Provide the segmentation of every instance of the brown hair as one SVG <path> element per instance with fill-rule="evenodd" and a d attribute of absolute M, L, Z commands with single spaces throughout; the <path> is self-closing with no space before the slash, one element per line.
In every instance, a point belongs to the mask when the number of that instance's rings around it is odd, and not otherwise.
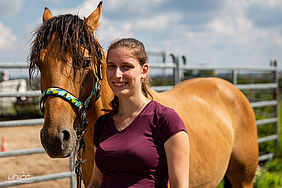
<path fill-rule="evenodd" d="M 141 66 L 142 66 L 147 63 L 148 63 L 148 58 L 143 43 L 133 38 L 124 38 L 115 41 L 111 44 L 108 50 L 108 53 L 106 54 L 109 54 L 110 50 L 121 48 L 125 48 L 129 49 L 132 54 L 139 62 Z M 141 90 L 145 97 L 148 98 L 153 99 L 153 97 L 149 90 L 150 86 L 151 78 L 148 76 L 142 80 Z M 110 111 L 114 114 L 116 114 L 118 113 L 119 103 L 118 97 L 115 95 L 113 99 L 110 104 L 111 108 L 112 106 L 112 111 Z M 107 60 L 108 62 L 108 58 L 107 56 Z"/>

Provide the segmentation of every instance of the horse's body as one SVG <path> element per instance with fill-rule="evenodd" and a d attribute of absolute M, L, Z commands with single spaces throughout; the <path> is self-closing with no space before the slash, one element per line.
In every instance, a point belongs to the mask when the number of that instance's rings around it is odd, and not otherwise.
<path fill-rule="evenodd" d="M 190 187 L 216 187 L 226 174 L 234 187 L 252 187 L 252 181 L 256 171 L 258 159 L 258 150 L 255 117 L 252 109 L 246 97 L 232 84 L 224 80 L 217 78 L 197 78 L 184 81 L 178 84 L 170 90 L 160 93 L 152 91 L 154 99 L 159 102 L 174 109 L 178 113 L 185 123 L 189 135 L 190 143 Z M 93 165 L 93 142 L 93 126 L 92 124 L 90 129 L 85 136 L 87 140 L 87 147 L 84 153 L 84 157 L 88 160 L 83 169 L 85 183 L 89 182 L 92 169 L 88 167 Z M 95 110 L 103 108 L 107 108 L 108 98 L 102 103 L 97 103 L 94 108 Z M 101 91 L 109 93 L 109 89 L 106 85 Z M 93 124 L 96 121 L 97 116 L 91 116 Z M 99 114 L 96 110 L 95 114 Z"/>
<path fill-rule="evenodd" d="M 184 121 L 189 135 L 190 143 L 190 187 L 215 187 L 223 178 L 226 174 L 233 187 L 252 187 L 252 181 L 255 175 L 258 159 L 258 154 L 257 135 L 255 117 L 252 109 L 246 97 L 234 86 L 230 83 L 218 78 L 198 78 L 181 82 L 172 89 L 168 91 L 160 93 L 151 91 L 155 100 L 174 109 Z M 73 149 L 76 138 L 73 127 L 77 126 L 78 119 L 75 110 L 70 104 L 57 97 L 49 96 L 46 101 L 44 117 L 45 119 L 41 135 L 42 143 L 48 154 L 53 157 L 67 157 Z M 95 76 L 85 69 L 81 71 L 81 76 L 72 76 L 77 74 L 72 69 L 72 64 L 64 65 L 63 59 L 55 58 L 60 56 L 59 39 L 56 31 L 52 35 L 48 44 L 42 51 L 39 65 L 41 73 L 41 86 L 42 91 L 48 87 L 53 86 L 64 88 L 80 98 L 85 98 L 93 87 L 89 81 L 95 81 Z M 93 154 L 93 134 L 95 122 L 99 116 L 106 112 L 101 109 L 110 109 L 109 102 L 113 96 L 112 92 L 107 83 L 105 72 L 106 67 L 105 62 L 102 67 L 103 79 L 101 82 L 101 97 L 96 101 L 92 100 L 87 111 L 87 117 L 89 121 L 88 128 L 84 135 L 84 139 L 86 144 L 83 154 L 83 160 L 87 160 L 82 164 L 84 185 L 88 185 L 92 173 L 94 157 Z M 98 20 L 94 19 L 94 22 L 88 22 L 89 18 L 95 11 L 87 18 L 86 23 L 94 30 L 97 26 Z M 50 11 L 45 11 L 43 18 L 44 22 L 48 20 L 52 17 Z M 94 16 L 99 18 L 100 12 L 96 13 L 98 8 L 101 12 L 101 6 L 99 5 Z M 62 70 L 69 73 L 68 75 L 64 74 L 59 74 Z M 65 55 L 67 59 L 71 58 L 71 53 Z"/>

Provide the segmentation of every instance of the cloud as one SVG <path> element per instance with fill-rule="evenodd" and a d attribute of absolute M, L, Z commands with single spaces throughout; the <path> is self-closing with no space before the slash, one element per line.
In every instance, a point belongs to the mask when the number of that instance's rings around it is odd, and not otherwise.
<path fill-rule="evenodd" d="M 137 0 L 112 0 L 105 3 L 105 4 L 107 7 L 106 11 L 112 12 L 113 11 L 118 13 L 122 15 L 122 14 L 126 14 L 129 12 L 135 13 L 132 15 L 143 15 L 149 12 L 151 13 L 151 10 L 162 5 L 163 4 L 169 0 L 141 0 L 143 1 Z"/>
<path fill-rule="evenodd" d="M 266 4 L 261 0 L 253 1 L 230 1 L 220 0 L 200 2 L 196 0 L 183 1 L 171 1 L 151 2 L 151 4 L 147 1 L 143 4 L 139 4 L 134 1 L 120 0 L 112 0 L 110 6 L 104 6 L 105 12 L 103 16 L 107 22 L 102 22 L 101 28 L 99 32 L 102 36 L 101 41 L 113 39 L 128 35 L 136 37 L 143 40 L 148 50 L 173 52 L 187 55 L 190 62 L 196 63 L 198 62 L 210 64 L 214 64 L 237 65 L 243 62 L 254 65 L 261 64 L 268 64 L 269 60 L 274 57 L 280 56 L 278 52 L 281 48 L 282 38 L 280 33 L 274 30 L 263 27 L 258 27 L 258 23 L 259 17 L 256 17 L 255 11 L 250 14 L 249 10 L 255 6 Z M 267 7 L 271 10 L 281 4 L 277 4 L 277 1 L 270 1 L 273 3 Z M 260 18 L 264 16 L 267 12 L 262 12 Z M 277 19 L 272 19 L 274 23 L 279 23 Z M 128 8 L 122 9 L 123 5 Z"/>
<path fill-rule="evenodd" d="M 239 64 L 259 66 L 260 65 L 267 65 L 270 59 L 282 56 L 278 53 L 282 48 L 282 38 L 281 33 L 276 30 L 265 27 L 257 27 L 253 19 L 247 16 L 246 13 L 248 6 L 244 1 L 229 1 L 209 19 L 204 22 L 199 22 L 197 25 L 193 24 L 185 23 L 186 13 L 178 12 L 178 14 L 181 19 L 176 19 L 172 26 L 172 24 L 162 24 L 159 20 L 164 20 L 165 23 L 167 19 L 156 19 L 162 16 L 156 16 L 151 19 L 147 20 L 148 25 L 153 26 L 147 28 L 151 30 L 151 39 L 146 41 L 150 48 L 156 50 L 164 50 L 187 55 L 189 63 L 198 63 L 200 62 L 205 64 L 238 66 Z M 146 19 L 138 22 L 145 25 Z M 196 15 L 201 13 L 196 11 L 195 14 Z M 158 31 L 155 35 L 154 35 L 154 31 Z M 156 29 L 160 26 L 160 30 Z M 154 36 L 155 40 L 151 40 Z"/>
<path fill-rule="evenodd" d="M 255 24 L 260 27 L 279 27 L 281 30 L 282 26 L 281 24 L 282 18 L 282 1 L 274 1 L 272 0 L 266 3 L 264 1 L 260 1 L 252 2 L 248 3 L 246 11 L 246 15 L 251 19 L 253 20 L 254 24 Z"/>
<path fill-rule="evenodd" d="M 246 65 L 268 64 L 269 60 L 274 57 L 281 58 L 282 41 L 281 26 L 280 20 L 282 9 L 282 1 L 271 0 L 266 4 L 264 0 L 250 0 L 246 1 L 242 0 L 237 1 L 229 0 L 216 0 L 212 1 L 206 0 L 201 1 L 195 0 L 179 0 L 175 1 L 165 0 L 113 0 L 109 1 L 104 1 L 102 13 L 101 24 L 97 33 L 98 38 L 105 50 L 112 40 L 123 37 L 135 37 L 144 42 L 147 50 L 173 52 L 177 54 L 186 54 L 189 63 L 203 63 L 217 65 L 236 65 L 244 63 Z M 78 14 L 82 17 L 87 17 L 98 5 L 98 0 L 87 0 L 81 5 L 75 8 L 69 9 L 56 9 L 52 11 L 55 15 L 69 13 Z M 272 15 L 271 11 L 276 11 Z"/>
<path fill-rule="evenodd" d="M 175 23 L 177 23 L 183 18 L 181 14 L 177 12 L 165 12 L 167 13 L 163 13 L 155 15 L 151 17 L 148 17 L 140 19 L 136 21 L 136 24 L 134 24 L 134 29 L 139 30 L 144 30 L 157 31 L 164 30 L 170 27 L 173 27 Z"/>
<path fill-rule="evenodd" d="M 86 0 L 83 4 L 77 7 L 76 7 L 69 9 L 52 9 L 51 11 L 54 16 L 58 15 L 69 14 L 79 15 L 81 18 L 86 17 L 87 17 L 96 9 L 99 2 L 100 1 L 94 0 Z"/>
<path fill-rule="evenodd" d="M 134 37 L 134 34 L 132 30 L 133 25 L 129 22 L 118 24 L 113 23 L 113 22 L 106 18 L 102 18 L 101 21 L 102 24 L 101 25 L 97 32 L 97 34 L 98 38 L 105 50 L 107 49 L 107 48 L 113 40 L 120 38 L 127 37 Z"/>
<path fill-rule="evenodd" d="M 46 2 L 50 2 L 57 3 L 61 2 L 61 0 L 43 0 Z"/>
<path fill-rule="evenodd" d="M 150 14 L 152 14 L 153 11 L 158 9 L 163 4 L 169 0 L 141 0 L 143 1 L 137 0 L 111 0 L 109 1 L 105 1 L 103 2 L 103 6 L 102 15 L 107 15 L 105 16 L 109 19 L 116 20 L 127 20 L 142 16 L 146 16 Z M 86 0 L 82 5 L 77 8 L 79 11 L 79 15 L 84 16 L 84 17 L 89 15 L 96 7 L 99 1 L 95 0 Z"/>
<path fill-rule="evenodd" d="M 17 37 L 13 35 L 10 28 L 6 27 L 0 22 L 0 34 L 1 32 L 0 39 L 0 48 L 1 52 L 2 50 L 4 51 L 9 50 L 15 47 L 16 46 L 17 38 Z"/>
<path fill-rule="evenodd" d="M 0 3 L 0 17 L 4 17 L 13 16 L 15 15 L 21 10 L 24 0 L 11 0 L 5 1 L 7 0 L 1 0 Z"/>

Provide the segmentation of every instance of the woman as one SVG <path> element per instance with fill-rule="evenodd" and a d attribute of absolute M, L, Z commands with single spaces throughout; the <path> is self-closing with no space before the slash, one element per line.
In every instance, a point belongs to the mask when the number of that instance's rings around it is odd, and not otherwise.
<path fill-rule="evenodd" d="M 111 112 L 100 117 L 96 122 L 94 134 L 94 151 L 95 159 L 93 172 L 91 181 L 88 187 L 111 187 L 109 188 L 142 187 L 146 188 L 153 187 L 168 187 L 168 179 L 172 188 L 187 188 L 189 185 L 189 139 L 184 125 L 182 121 L 175 111 L 152 100 L 153 98 L 149 91 L 149 80 L 148 73 L 149 67 L 147 63 L 148 59 L 145 50 L 144 45 L 138 40 L 131 38 L 127 38 L 115 41 L 109 48 L 107 59 L 107 76 L 108 82 L 115 95 L 111 104 L 112 108 Z"/>

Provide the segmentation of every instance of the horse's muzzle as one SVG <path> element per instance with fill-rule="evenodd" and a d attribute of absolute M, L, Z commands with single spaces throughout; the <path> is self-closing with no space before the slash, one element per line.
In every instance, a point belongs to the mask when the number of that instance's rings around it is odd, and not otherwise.
<path fill-rule="evenodd" d="M 62 158 L 70 156 L 71 153 L 74 147 L 76 138 L 75 134 L 71 131 L 67 129 L 63 129 L 58 131 L 49 132 L 48 129 L 42 128 L 40 132 L 40 136 L 42 145 L 45 150 L 50 157 L 55 158 Z"/>

